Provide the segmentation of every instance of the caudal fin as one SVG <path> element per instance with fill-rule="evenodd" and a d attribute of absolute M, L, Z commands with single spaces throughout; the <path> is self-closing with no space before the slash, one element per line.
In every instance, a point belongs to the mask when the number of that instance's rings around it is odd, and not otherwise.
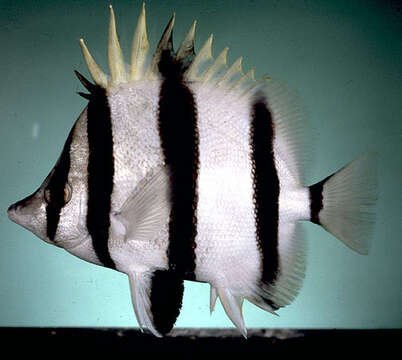
<path fill-rule="evenodd" d="M 351 162 L 343 168 L 316 184 L 309 187 L 311 204 L 311 221 L 321 226 L 339 239 L 346 245 L 361 254 L 368 254 L 370 245 L 370 240 L 375 218 L 375 207 L 377 196 L 377 175 L 375 159 L 369 155 L 364 155 Z"/>

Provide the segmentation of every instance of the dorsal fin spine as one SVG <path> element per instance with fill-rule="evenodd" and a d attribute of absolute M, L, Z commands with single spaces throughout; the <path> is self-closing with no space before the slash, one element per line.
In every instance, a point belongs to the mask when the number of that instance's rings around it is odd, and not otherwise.
<path fill-rule="evenodd" d="M 113 86 L 123 82 L 126 82 L 127 80 L 126 72 L 121 48 L 119 42 L 116 29 L 115 17 L 112 5 L 110 5 L 110 19 L 109 28 L 108 51 L 108 58 L 110 71 L 111 75 L 110 79 L 112 87 Z"/>
<path fill-rule="evenodd" d="M 232 85 L 230 88 L 231 89 L 235 89 L 239 87 L 243 84 L 250 79 L 251 81 L 255 81 L 254 74 L 255 70 L 256 69 L 252 68 Z"/>
<path fill-rule="evenodd" d="M 208 81 L 223 68 L 227 66 L 227 56 L 229 48 L 227 47 L 226 46 L 216 58 L 212 65 L 209 66 L 204 72 L 201 78 L 202 83 L 203 82 L 207 82 Z"/>
<path fill-rule="evenodd" d="M 187 34 L 182 42 L 176 55 L 176 59 L 180 61 L 185 62 L 188 57 L 194 55 L 194 42 L 195 30 L 197 21 L 195 20 L 189 30 Z"/>
<path fill-rule="evenodd" d="M 93 58 L 85 44 L 84 40 L 81 37 L 80 42 L 80 43 L 84 58 L 86 62 L 89 71 L 92 77 L 96 84 L 100 85 L 101 87 L 106 88 L 108 83 L 108 77 L 103 72 L 97 64 Z"/>
<path fill-rule="evenodd" d="M 184 79 L 191 81 L 210 82 L 216 86 L 224 87 L 230 90 L 242 87 L 241 96 L 253 91 L 270 77 L 265 76 L 257 81 L 254 78 L 254 69 L 249 70 L 245 75 L 242 71 L 242 56 L 238 59 L 227 69 L 223 71 L 227 66 L 227 59 L 228 47 L 224 48 L 214 61 L 208 65 L 209 61 L 213 60 L 212 51 L 213 34 L 208 38 L 196 56 L 194 50 L 194 38 L 197 21 L 194 21 L 176 53 L 174 53 L 172 36 L 175 18 L 174 12 L 164 31 L 149 65 L 145 68 L 149 51 L 149 45 L 146 27 L 146 21 L 145 4 L 143 3 L 141 12 L 138 18 L 135 32 L 133 37 L 130 62 L 130 66 L 127 73 L 117 34 L 115 16 L 112 6 L 110 4 L 110 14 L 108 48 L 108 59 L 110 71 L 110 77 L 103 72 L 92 57 L 83 39 L 80 39 L 81 48 L 89 71 L 96 85 L 106 89 L 114 87 L 122 83 L 144 79 L 152 80 L 157 78 L 159 73 L 158 65 L 163 51 L 169 50 L 175 59 L 183 64 L 184 74 Z M 251 85 L 247 86 L 250 81 Z"/>
<path fill-rule="evenodd" d="M 175 14 L 174 12 L 168 24 L 165 29 L 154 54 L 150 65 L 146 73 L 146 77 L 151 78 L 151 79 L 155 78 L 158 72 L 158 64 L 161 58 L 162 52 L 166 50 L 173 52 L 173 40 L 172 38 L 175 19 Z"/>
<path fill-rule="evenodd" d="M 232 65 L 222 76 L 217 82 L 217 86 L 222 86 L 227 84 L 230 83 L 231 79 L 238 74 L 242 75 L 242 56 L 235 61 Z"/>
<path fill-rule="evenodd" d="M 189 79 L 196 79 L 199 75 L 200 69 L 200 65 L 209 60 L 212 59 L 212 48 L 213 34 L 211 34 L 207 41 L 204 44 L 199 52 L 196 56 L 186 72 L 186 77 Z"/>
<path fill-rule="evenodd" d="M 146 59 L 149 49 L 149 45 L 146 28 L 146 22 L 145 3 L 142 4 L 142 10 L 137 22 L 136 30 L 133 37 L 132 46 L 131 56 L 130 73 L 130 80 L 136 80 L 140 79 L 143 75 L 144 67 Z"/>

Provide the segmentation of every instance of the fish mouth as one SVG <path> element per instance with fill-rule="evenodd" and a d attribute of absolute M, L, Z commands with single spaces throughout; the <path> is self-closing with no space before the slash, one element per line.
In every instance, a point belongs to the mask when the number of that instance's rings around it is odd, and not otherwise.
<path fill-rule="evenodd" d="M 16 205 L 17 203 L 10 205 L 7 211 L 8 218 L 12 221 L 16 223 L 18 223 L 17 207 Z"/>
<path fill-rule="evenodd" d="M 34 231 L 33 230 L 29 224 L 29 220 L 27 214 L 24 214 L 24 208 L 21 202 L 20 201 L 11 205 L 10 205 L 7 211 L 8 218 L 13 222 L 25 228 L 30 231 Z"/>
<path fill-rule="evenodd" d="M 21 219 L 24 215 L 24 208 L 26 208 L 32 201 L 35 195 L 35 192 L 27 197 L 9 206 L 7 213 L 10 220 L 20 225 L 21 225 Z"/>

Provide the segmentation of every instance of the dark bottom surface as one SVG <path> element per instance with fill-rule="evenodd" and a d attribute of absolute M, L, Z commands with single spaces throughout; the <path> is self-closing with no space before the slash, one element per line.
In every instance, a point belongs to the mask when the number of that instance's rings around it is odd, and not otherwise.
<path fill-rule="evenodd" d="M 396 350 L 402 339 L 402 330 L 323 330 L 267 329 L 248 329 L 248 339 L 241 337 L 235 329 L 175 329 L 168 335 L 163 338 L 157 338 L 150 334 L 140 332 L 138 329 L 112 328 L 30 328 L 2 327 L 0 331 L 0 342 L 4 354 L 8 351 L 12 352 L 14 356 L 21 354 L 28 355 L 50 355 L 54 358 L 66 355 L 78 357 L 82 355 L 91 355 L 91 357 L 127 355 L 133 358 L 140 353 L 181 353 L 191 358 L 198 354 L 207 353 L 215 354 L 220 353 L 249 353 L 258 352 L 265 355 L 287 353 L 299 355 L 303 353 L 325 357 L 332 355 L 366 354 L 372 351 L 386 356 Z"/>

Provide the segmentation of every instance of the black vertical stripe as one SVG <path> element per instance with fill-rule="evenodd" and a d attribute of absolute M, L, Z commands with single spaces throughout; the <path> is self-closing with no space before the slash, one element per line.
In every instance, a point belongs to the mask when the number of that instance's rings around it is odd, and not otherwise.
<path fill-rule="evenodd" d="M 113 189 L 114 165 L 112 128 L 110 111 L 105 90 L 98 87 L 96 92 L 92 93 L 87 110 L 87 130 L 89 151 L 88 162 L 88 196 L 86 225 L 92 240 L 94 250 L 98 258 L 104 266 L 111 268 L 115 268 L 114 262 L 110 255 L 108 247 L 110 220 L 111 200 L 111 196 Z"/>
<path fill-rule="evenodd" d="M 263 283 L 272 285 L 275 281 L 278 275 L 279 268 L 278 237 L 279 213 L 279 199 L 280 183 L 275 165 L 273 144 L 274 138 L 274 126 L 271 112 L 267 104 L 265 99 L 262 97 L 253 103 L 251 111 L 251 117 L 250 138 L 252 169 L 256 226 L 256 231 L 257 243 L 261 253 L 262 259 L 262 275 L 261 279 Z"/>
<path fill-rule="evenodd" d="M 67 181 L 70 168 L 70 151 L 75 125 L 70 132 L 63 148 L 62 153 L 57 162 L 50 176 L 49 181 L 45 188 L 47 204 L 46 205 L 47 235 L 50 241 L 54 241 L 60 218 L 60 213 L 65 204 L 65 188 Z"/>
<path fill-rule="evenodd" d="M 195 279 L 195 239 L 197 231 L 197 219 L 196 214 L 198 198 L 197 189 L 197 183 L 199 164 L 199 137 L 197 123 L 197 116 L 194 96 L 183 80 L 183 68 L 181 63 L 174 60 L 170 51 L 163 51 L 159 66 L 159 70 L 163 78 L 159 96 L 159 132 L 165 163 L 169 166 L 171 174 L 171 192 L 172 204 L 169 227 L 169 244 L 168 249 L 169 269 L 181 275 L 187 279 Z"/>
<path fill-rule="evenodd" d="M 184 290 L 183 279 L 176 273 L 172 271 L 156 270 L 152 276 L 152 281 L 150 298 L 151 304 L 151 310 L 153 317 L 153 322 L 156 329 L 163 335 L 169 332 L 172 328 L 180 312 Z"/>

